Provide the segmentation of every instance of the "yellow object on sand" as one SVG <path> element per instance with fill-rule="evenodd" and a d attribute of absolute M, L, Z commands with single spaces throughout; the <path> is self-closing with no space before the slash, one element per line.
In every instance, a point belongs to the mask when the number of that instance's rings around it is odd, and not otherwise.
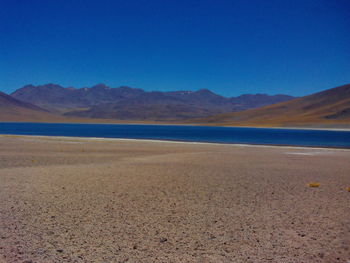
<path fill-rule="evenodd" d="M 310 187 L 319 187 L 320 185 L 320 183 L 314 182 L 310 183 L 307 185 Z"/>
<path fill-rule="evenodd" d="M 350 187 L 347 187 L 346 189 L 349 193 L 350 191 Z"/>

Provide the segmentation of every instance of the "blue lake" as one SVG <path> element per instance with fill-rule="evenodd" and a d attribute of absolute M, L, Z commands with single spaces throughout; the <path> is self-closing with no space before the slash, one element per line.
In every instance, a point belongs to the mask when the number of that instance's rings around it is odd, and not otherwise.
<path fill-rule="evenodd" d="M 350 148 L 350 131 L 303 130 L 297 129 L 250 128 L 234 127 L 183 126 L 173 125 L 141 125 L 119 124 L 62 124 L 40 123 L 0 123 L 0 134 L 26 135 L 62 136 L 85 137 L 118 138 L 166 140 L 201 142 L 229 143 L 250 144 L 277 145 L 308 146 L 337 147 Z"/>

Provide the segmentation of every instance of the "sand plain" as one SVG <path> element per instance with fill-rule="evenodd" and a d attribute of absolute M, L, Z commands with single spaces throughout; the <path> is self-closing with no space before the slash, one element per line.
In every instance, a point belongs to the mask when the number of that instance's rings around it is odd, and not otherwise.
<path fill-rule="evenodd" d="M 216 262 L 348 262 L 350 258 L 350 192 L 345 190 L 350 184 L 350 150 L 282 147 L 272 147 L 121 140 L 109 140 L 20 136 L 0 136 L 0 254 L 4 262 Z M 321 182 L 320 188 L 311 188 L 306 185 L 310 182 Z"/>

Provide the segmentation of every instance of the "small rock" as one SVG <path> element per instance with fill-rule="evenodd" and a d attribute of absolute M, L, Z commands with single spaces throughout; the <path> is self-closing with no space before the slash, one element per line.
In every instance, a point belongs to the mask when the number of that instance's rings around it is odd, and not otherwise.
<path fill-rule="evenodd" d="M 167 240 L 167 238 L 161 238 L 160 241 L 162 243 L 166 242 Z"/>
<path fill-rule="evenodd" d="M 216 236 L 212 234 L 210 234 L 209 239 L 211 240 L 216 238 Z"/>
<path fill-rule="evenodd" d="M 60 253 L 64 252 L 63 251 L 63 249 L 57 249 L 56 251 Z"/>

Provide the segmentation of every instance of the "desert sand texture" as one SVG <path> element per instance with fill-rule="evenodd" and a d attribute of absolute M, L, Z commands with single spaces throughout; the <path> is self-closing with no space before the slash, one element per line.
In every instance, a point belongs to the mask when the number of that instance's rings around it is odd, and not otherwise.
<path fill-rule="evenodd" d="M 3 262 L 205 262 L 309 262 L 348 262 L 350 258 L 350 193 L 346 189 L 350 184 L 350 151 L 343 149 L 328 149 L 181 143 L 127 140 L 105 140 L 19 136 L 0 136 L 0 254 Z M 320 182 L 320 187 L 307 187 L 309 182 Z"/>

